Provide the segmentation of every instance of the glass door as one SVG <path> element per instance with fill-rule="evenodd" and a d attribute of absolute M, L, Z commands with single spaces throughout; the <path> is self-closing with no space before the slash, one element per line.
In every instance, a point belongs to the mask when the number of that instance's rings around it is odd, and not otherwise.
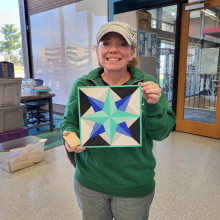
<path fill-rule="evenodd" d="M 176 130 L 194 134 L 217 138 L 220 138 L 220 82 L 219 78 L 220 66 L 220 2 L 216 0 L 205 1 L 205 8 L 190 11 L 184 9 L 188 4 L 183 4 L 181 31 L 180 54 L 178 85 L 177 112 L 177 117 Z"/>

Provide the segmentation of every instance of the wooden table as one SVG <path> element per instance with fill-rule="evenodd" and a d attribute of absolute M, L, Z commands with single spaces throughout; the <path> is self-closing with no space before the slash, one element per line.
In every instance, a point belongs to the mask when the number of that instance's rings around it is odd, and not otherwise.
<path fill-rule="evenodd" d="M 50 130 L 53 131 L 55 126 L 54 127 L 53 114 L 53 110 L 52 97 L 56 96 L 55 95 L 54 93 L 36 94 L 27 94 L 29 95 L 23 94 L 21 92 L 21 103 L 25 104 L 24 111 L 24 126 L 28 128 L 28 129 L 42 127 L 40 126 L 50 125 Z M 37 124 L 38 125 L 28 126 L 27 115 L 27 107 L 26 103 L 28 102 L 35 101 L 39 101 L 42 100 L 46 100 L 48 101 L 49 111 L 49 122 Z"/>

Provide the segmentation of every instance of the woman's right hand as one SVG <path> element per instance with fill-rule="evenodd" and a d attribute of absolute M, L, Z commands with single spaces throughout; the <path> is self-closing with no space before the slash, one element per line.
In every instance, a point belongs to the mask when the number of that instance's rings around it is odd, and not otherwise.
<path fill-rule="evenodd" d="M 72 152 L 79 153 L 85 150 L 87 149 L 85 148 L 84 148 L 79 145 L 76 146 L 72 148 L 66 143 L 68 142 L 65 142 L 65 146 L 68 152 Z M 66 136 L 71 133 L 75 133 L 71 131 L 65 131 L 64 130 L 63 135 Z"/>

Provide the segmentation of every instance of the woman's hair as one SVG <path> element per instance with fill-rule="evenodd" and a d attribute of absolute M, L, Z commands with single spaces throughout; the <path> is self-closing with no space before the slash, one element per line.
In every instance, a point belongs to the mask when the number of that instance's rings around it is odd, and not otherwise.
<path fill-rule="evenodd" d="M 129 62 L 127 66 L 130 67 L 134 66 L 138 66 L 138 59 L 139 58 L 135 57 L 132 59 L 133 60 Z"/>

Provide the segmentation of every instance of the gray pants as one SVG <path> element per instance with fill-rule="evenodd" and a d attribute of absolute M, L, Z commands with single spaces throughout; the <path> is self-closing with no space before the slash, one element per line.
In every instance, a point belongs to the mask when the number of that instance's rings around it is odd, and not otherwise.
<path fill-rule="evenodd" d="M 111 196 L 94 191 L 84 187 L 74 178 L 74 187 L 77 198 L 82 214 L 82 220 L 112 220 L 114 217 L 114 220 L 148 220 L 149 210 L 154 196 L 154 192 L 144 197 L 138 198 L 127 198 L 121 197 Z"/>

